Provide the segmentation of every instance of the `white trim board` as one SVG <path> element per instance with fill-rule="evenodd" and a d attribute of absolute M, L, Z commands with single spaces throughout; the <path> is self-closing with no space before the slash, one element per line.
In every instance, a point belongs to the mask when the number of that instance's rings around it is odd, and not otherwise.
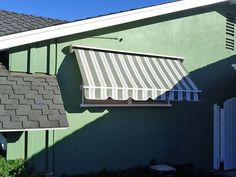
<path fill-rule="evenodd" d="M 63 127 L 61 128 L 38 128 L 32 129 L 34 128 L 20 129 L 10 129 L 0 130 L 0 133 L 7 132 L 18 132 L 33 131 L 37 131 L 52 130 L 65 130 L 69 127 Z"/>
<path fill-rule="evenodd" d="M 120 107 L 169 107 L 173 106 L 169 103 L 165 104 L 86 104 L 82 103 L 81 105 L 80 103 L 80 107 L 85 108 L 98 108 L 96 107 L 103 108 L 107 108 L 111 107 L 109 108 Z"/>
<path fill-rule="evenodd" d="M 88 19 L 73 22 L 40 29 L 23 32 L 6 36 L 0 37 L 0 50 L 8 49 L 14 47 L 18 46 L 32 43 L 45 40 L 71 35 L 75 34 L 89 31 L 103 28 L 117 25 L 135 21 L 141 20 L 166 14 L 168 14 L 181 11 L 200 7 L 224 2 L 228 2 L 231 0 L 183 0 L 180 1 L 149 7 L 119 13 Z"/>

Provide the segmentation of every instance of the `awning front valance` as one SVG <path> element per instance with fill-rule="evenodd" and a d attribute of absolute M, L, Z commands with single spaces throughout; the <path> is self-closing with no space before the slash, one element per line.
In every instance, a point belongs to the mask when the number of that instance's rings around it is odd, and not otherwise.
<path fill-rule="evenodd" d="M 126 100 L 130 98 L 134 100 L 144 101 L 149 99 L 156 100 L 166 100 L 179 101 L 183 100 L 194 101 L 198 101 L 200 92 L 189 76 L 182 63 L 183 59 L 174 57 L 160 56 L 149 54 L 132 53 L 128 52 L 85 47 L 79 46 L 73 46 L 72 48 L 75 53 L 78 62 L 82 77 L 84 95 L 86 99 L 97 100 L 104 100 L 111 98 L 114 100 Z"/>

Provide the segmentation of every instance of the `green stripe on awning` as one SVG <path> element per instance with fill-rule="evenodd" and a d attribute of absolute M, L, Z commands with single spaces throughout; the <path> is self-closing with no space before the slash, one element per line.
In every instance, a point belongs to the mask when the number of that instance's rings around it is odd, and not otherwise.
<path fill-rule="evenodd" d="M 200 92 L 201 92 L 190 78 L 182 63 L 182 61 L 177 58 L 159 56 L 147 54 L 133 53 L 121 51 L 115 51 L 104 49 L 100 49 L 76 46 L 74 50 L 80 69 L 83 81 L 83 86 L 85 97 L 86 99 L 99 100 L 105 100 L 109 98 L 116 100 L 126 100 L 130 98 L 134 100 L 144 101 L 149 99 L 158 100 L 166 100 L 179 101 L 183 100 L 194 101 L 198 101 Z"/>

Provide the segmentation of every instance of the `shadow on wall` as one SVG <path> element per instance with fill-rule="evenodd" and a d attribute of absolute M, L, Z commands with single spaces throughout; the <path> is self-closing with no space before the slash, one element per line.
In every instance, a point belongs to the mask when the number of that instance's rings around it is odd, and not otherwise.
<path fill-rule="evenodd" d="M 65 47 L 62 52 L 66 54 L 66 55 L 58 71 L 57 78 L 62 95 L 63 100 L 65 109 L 68 113 L 81 113 L 87 110 L 86 108 L 81 108 L 80 105 L 82 103 L 82 99 L 81 90 L 82 80 L 80 72 L 77 61 L 73 52 L 71 55 L 69 52 L 69 47 Z M 102 108 L 95 108 L 97 109 L 90 108 L 89 111 L 92 112 L 102 112 L 106 109 Z"/>
<path fill-rule="evenodd" d="M 63 100 L 65 109 L 68 113 L 75 113 L 82 112 L 85 110 L 80 108 L 80 103 L 82 99 L 81 94 L 81 87 L 80 87 L 82 79 L 80 73 L 77 61 L 76 60 L 72 55 L 73 54 L 69 54 L 69 48 L 64 48 L 62 53 L 67 53 L 58 71 L 57 78 L 62 95 Z"/>
<path fill-rule="evenodd" d="M 236 75 L 236 71 L 233 69 L 232 64 L 236 63 L 236 55 L 231 56 L 231 57 L 221 60 L 217 62 L 196 70 L 190 73 L 190 74 L 194 81 L 199 85 L 201 90 L 203 91 L 202 94 L 202 99 L 203 103 L 207 103 L 211 106 L 216 103 L 223 104 L 225 100 L 226 100 L 234 96 L 236 96 L 236 81 L 235 83 Z"/>
<path fill-rule="evenodd" d="M 211 168 L 213 156 L 213 115 L 212 111 L 214 103 L 221 103 L 230 98 L 236 96 L 236 74 L 231 65 L 236 62 L 236 55 L 191 72 L 191 76 L 203 92 L 201 102 L 175 102 L 171 108 L 107 108 L 108 113 L 101 117 L 89 123 L 80 129 L 73 132 L 69 130 L 61 131 L 56 131 L 54 135 L 63 134 L 67 135 L 48 150 L 54 149 L 54 170 L 57 177 L 64 173 L 71 174 L 92 172 L 104 169 L 113 170 L 148 164 L 151 159 L 156 159 L 158 163 L 170 163 L 174 164 L 195 163 L 197 167 L 204 168 Z M 85 109 L 80 108 L 81 93 L 80 89 L 81 79 L 76 61 L 67 56 L 64 60 L 59 70 L 58 79 L 63 97 L 66 111 L 71 113 L 84 113 Z M 69 123 L 71 127 L 75 127 L 80 124 L 81 114 L 76 114 L 76 117 L 69 117 Z M 43 151 L 34 156 L 31 160 L 44 154 Z M 90 110 L 95 113 L 101 111 L 99 108 Z"/>
<path fill-rule="evenodd" d="M 5 133 L 5 135 L 7 139 L 8 143 L 13 143 L 19 140 L 20 137 L 22 136 L 23 132 L 13 132 L 9 133 Z"/>

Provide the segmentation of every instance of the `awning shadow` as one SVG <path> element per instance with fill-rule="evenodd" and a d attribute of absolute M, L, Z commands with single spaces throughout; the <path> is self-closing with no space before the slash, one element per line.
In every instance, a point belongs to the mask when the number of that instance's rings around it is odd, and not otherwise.
<path fill-rule="evenodd" d="M 203 92 L 201 97 L 203 102 L 207 102 L 212 105 L 215 103 L 222 103 L 226 100 L 236 95 L 234 90 L 236 90 L 236 71 L 233 69 L 232 64 L 236 63 L 236 54 L 225 59 L 221 60 L 217 62 L 198 69 L 190 73 L 191 78 L 199 85 Z"/>
<path fill-rule="evenodd" d="M 62 130 L 67 135 L 48 149 L 54 152 L 54 170 L 56 175 L 82 173 L 101 170 L 105 168 L 112 170 L 127 168 L 140 165 L 147 165 L 152 158 L 156 159 L 158 163 L 169 163 L 174 164 L 195 163 L 197 167 L 204 168 L 211 168 L 213 142 L 212 137 L 213 115 L 212 111 L 214 103 L 222 103 L 229 98 L 236 96 L 236 71 L 230 66 L 236 62 L 236 55 L 227 58 L 198 69 L 190 73 L 191 77 L 199 85 L 202 90 L 202 101 L 198 102 L 174 102 L 172 108 L 137 108 L 108 108 L 108 113 L 92 121 L 89 121 L 81 128 L 71 132 L 66 130 Z M 68 59 L 65 64 L 66 70 L 58 73 L 58 78 L 66 108 L 72 107 L 71 111 L 77 111 L 86 110 L 79 108 L 79 102 L 77 100 L 80 96 L 78 88 L 79 88 L 78 78 L 72 75 L 77 75 L 78 68 L 74 61 Z M 69 124 L 74 127 L 79 122 L 79 113 L 78 116 L 69 119 Z M 28 161 L 32 161 L 39 156 L 41 156 L 46 152 L 42 151 L 34 156 Z M 56 131 L 54 136 L 59 136 L 64 133 Z M 72 83 L 74 88 L 70 88 Z M 98 111 L 94 108 L 94 112 Z"/>

